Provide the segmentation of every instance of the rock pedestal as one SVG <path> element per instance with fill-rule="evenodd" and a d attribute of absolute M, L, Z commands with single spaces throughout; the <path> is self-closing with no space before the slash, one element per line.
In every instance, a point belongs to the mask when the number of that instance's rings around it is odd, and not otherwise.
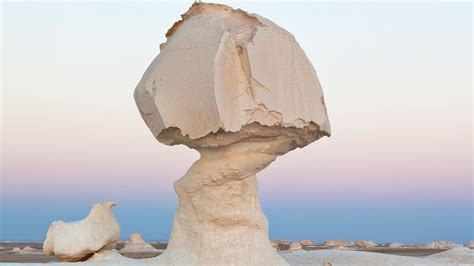
<path fill-rule="evenodd" d="M 167 42 L 160 46 L 161 52 L 148 68 L 136 88 L 134 96 L 142 118 L 158 141 L 168 145 L 183 144 L 198 151 L 202 157 L 188 170 L 185 176 L 175 182 L 175 190 L 179 198 L 179 204 L 168 246 L 164 253 L 153 260 L 156 264 L 173 265 L 287 265 L 272 246 L 268 236 L 268 223 L 259 204 L 256 174 L 267 166 L 279 156 L 299 147 L 303 147 L 324 136 L 331 134 L 321 87 L 313 67 L 291 34 L 267 19 L 222 5 L 197 3 L 193 5 L 167 33 Z"/>

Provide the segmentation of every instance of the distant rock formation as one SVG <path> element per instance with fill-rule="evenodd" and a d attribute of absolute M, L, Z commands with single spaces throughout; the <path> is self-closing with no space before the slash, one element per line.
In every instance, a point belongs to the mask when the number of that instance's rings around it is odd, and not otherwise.
<path fill-rule="evenodd" d="M 463 246 L 473 249 L 474 249 L 474 240 L 472 240 L 470 241 Z"/>
<path fill-rule="evenodd" d="M 38 250 L 29 246 L 25 246 L 23 249 L 23 251 L 35 251 Z"/>
<path fill-rule="evenodd" d="M 432 242 L 425 245 L 425 248 L 438 249 L 449 249 L 458 246 L 456 243 L 449 241 L 434 241 L 436 242 Z"/>
<path fill-rule="evenodd" d="M 356 240 L 354 244 L 356 247 L 363 248 L 372 248 L 376 246 L 376 243 L 374 241 L 368 240 L 369 241 L 363 240 L 357 240 L 357 242 Z"/>
<path fill-rule="evenodd" d="M 291 243 L 288 250 L 290 251 L 294 251 L 302 249 L 302 245 L 298 243 Z"/>
<path fill-rule="evenodd" d="M 23 250 L 19 247 L 14 247 L 11 251 L 17 253 L 19 253 Z"/>
<path fill-rule="evenodd" d="M 116 202 L 109 201 L 104 203 L 94 204 L 88 216 L 84 219 L 76 222 L 66 223 L 62 221 L 54 221 L 50 226 L 43 247 L 45 254 L 57 256 L 61 260 L 71 262 L 85 260 L 94 254 L 95 252 L 113 249 L 116 245 L 120 234 L 120 228 L 112 212 L 112 207 Z"/>
<path fill-rule="evenodd" d="M 300 240 L 299 243 L 300 244 L 303 246 L 308 245 L 312 245 L 314 244 L 312 240 Z"/>
<path fill-rule="evenodd" d="M 353 244 L 349 241 L 343 240 L 327 240 L 325 241 L 324 242 L 324 246 L 329 247 L 347 247 L 352 245 Z"/>
<path fill-rule="evenodd" d="M 132 253 L 137 252 L 158 252 L 161 250 L 156 249 L 150 244 L 146 243 L 142 238 L 141 234 L 137 233 L 132 233 L 129 240 L 125 243 L 124 247 L 119 251 L 124 252 L 128 252 Z"/>
<path fill-rule="evenodd" d="M 403 246 L 401 244 L 397 242 L 392 242 L 394 243 L 391 243 L 387 246 L 390 248 L 399 248 Z"/>

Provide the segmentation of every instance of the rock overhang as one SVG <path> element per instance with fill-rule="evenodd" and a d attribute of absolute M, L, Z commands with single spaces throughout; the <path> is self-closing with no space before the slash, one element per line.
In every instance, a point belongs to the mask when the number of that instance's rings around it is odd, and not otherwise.
<path fill-rule="evenodd" d="M 155 137 L 161 142 L 169 145 L 184 144 L 191 147 L 216 146 L 250 137 L 263 137 L 274 136 L 279 134 L 296 138 L 302 147 L 321 137 L 330 135 L 330 128 L 323 93 L 315 71 L 305 54 L 296 41 L 293 35 L 269 20 L 257 15 L 223 5 L 198 3 L 193 5 L 167 33 L 167 41 L 160 46 L 161 51 L 146 71 L 135 91 L 135 100 L 143 118 Z M 223 141 L 224 137 L 231 141 Z"/>

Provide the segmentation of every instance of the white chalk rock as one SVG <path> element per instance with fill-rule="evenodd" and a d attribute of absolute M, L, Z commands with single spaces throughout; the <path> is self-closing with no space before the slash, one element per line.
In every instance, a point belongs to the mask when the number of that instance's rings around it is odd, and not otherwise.
<path fill-rule="evenodd" d="M 299 243 L 300 244 L 304 246 L 305 245 L 312 245 L 314 244 L 312 240 L 300 240 Z"/>
<path fill-rule="evenodd" d="M 392 242 L 394 243 L 391 243 L 387 246 L 390 248 L 401 248 L 402 246 L 401 244 L 397 242 Z"/>
<path fill-rule="evenodd" d="M 325 241 L 324 242 L 324 246 L 329 247 L 346 247 L 351 246 L 352 243 L 350 241 L 342 240 L 327 240 Z"/>
<path fill-rule="evenodd" d="M 220 131 L 237 133 L 243 126 L 256 122 L 262 125 L 303 128 L 313 122 L 326 135 L 331 134 L 322 90 L 314 68 L 292 34 L 281 28 L 272 22 L 256 14 L 249 14 L 239 9 L 235 10 L 227 6 L 215 4 L 195 4 L 182 17 L 167 33 L 167 42 L 161 45 L 161 51 L 146 71 L 135 90 L 135 100 L 144 120 L 156 138 L 165 128 L 179 128 L 182 135 L 188 135 L 192 140 Z"/>
<path fill-rule="evenodd" d="M 156 249 L 150 244 L 146 243 L 142 238 L 141 234 L 137 233 L 131 233 L 129 241 L 126 242 L 124 246 L 120 251 L 125 253 L 144 252 L 158 252 L 161 250 Z"/>
<path fill-rule="evenodd" d="M 376 246 L 376 243 L 374 241 L 368 240 L 370 241 L 362 240 L 358 240 L 356 241 L 355 241 L 354 245 L 361 248 L 371 248 Z"/>
<path fill-rule="evenodd" d="M 291 243 L 289 249 L 287 250 L 291 251 L 294 251 L 302 249 L 302 245 L 299 243 Z"/>
<path fill-rule="evenodd" d="M 14 247 L 11 251 L 17 253 L 19 253 L 23 250 L 19 247 Z"/>
<path fill-rule="evenodd" d="M 67 223 L 60 221 L 56 221 L 51 224 L 47 233 L 46 239 L 43 245 L 44 252 L 48 255 L 54 255 L 63 261 L 77 261 L 84 260 L 88 258 L 98 251 L 109 250 L 113 249 L 117 243 L 120 235 L 120 228 L 114 217 L 111 206 L 115 206 L 115 202 L 110 201 L 104 203 L 94 204 L 88 216 L 84 219 L 79 221 Z"/>
<path fill-rule="evenodd" d="M 457 244 L 451 241 L 435 241 L 430 243 L 429 243 L 425 245 L 425 248 L 440 249 L 449 249 L 458 246 Z"/>
<path fill-rule="evenodd" d="M 149 66 L 135 90 L 135 101 L 142 117 L 158 141 L 170 145 L 183 144 L 200 152 L 201 156 L 181 179 L 175 182 L 175 189 L 180 201 L 168 246 L 164 253 L 151 260 L 158 265 L 287 265 L 272 246 L 268 236 L 268 222 L 259 204 L 256 173 L 264 169 L 276 158 L 296 148 L 301 148 L 322 137 L 331 135 L 322 90 L 314 69 L 305 54 L 292 35 L 272 22 L 260 16 L 217 4 L 195 3 L 167 33 L 167 42 L 161 45 L 161 52 Z"/>
<path fill-rule="evenodd" d="M 35 251 L 38 250 L 34 248 L 29 246 L 25 246 L 23 249 L 23 251 Z"/>

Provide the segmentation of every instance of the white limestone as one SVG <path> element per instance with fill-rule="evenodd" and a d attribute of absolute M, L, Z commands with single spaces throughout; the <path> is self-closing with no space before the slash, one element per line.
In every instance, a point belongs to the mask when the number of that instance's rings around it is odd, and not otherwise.
<path fill-rule="evenodd" d="M 312 240 L 300 240 L 299 243 L 300 244 L 304 246 L 305 245 L 312 245 L 314 244 Z"/>
<path fill-rule="evenodd" d="M 154 259 L 154 263 L 166 265 L 284 265 L 288 264 L 275 252 L 268 237 L 268 222 L 261 209 L 258 198 L 258 184 L 255 174 L 266 167 L 279 156 L 330 134 L 330 129 L 321 87 L 313 67 L 292 35 L 267 19 L 222 5 L 195 3 L 167 33 L 167 42 L 161 45 L 161 52 L 147 69 L 135 90 L 134 96 L 141 115 L 153 134 L 160 142 L 170 145 L 183 144 L 200 152 L 201 157 L 174 186 L 180 200 L 168 246 L 163 254 Z"/>
<path fill-rule="evenodd" d="M 222 5 L 214 4 L 195 4 L 182 16 L 183 20 L 176 23 L 167 33 L 168 41 L 161 45 L 161 51 L 146 71 L 135 90 L 135 100 L 143 118 L 156 138 L 166 128 L 179 128 L 182 135 L 196 139 L 221 130 L 227 132 L 238 132 L 243 126 L 256 122 L 262 125 L 303 128 L 311 123 L 316 124 L 324 134 L 331 134 L 322 90 L 314 69 L 305 54 L 292 35 L 272 22 L 258 15 L 251 14 Z"/>
<path fill-rule="evenodd" d="M 327 240 L 325 241 L 324 242 L 324 246 L 329 247 L 347 247 L 352 245 L 353 244 L 349 241 L 343 240 Z"/>
<path fill-rule="evenodd" d="M 111 201 L 93 205 L 89 215 L 84 219 L 79 221 L 67 223 L 60 221 L 56 221 L 51 224 L 47 233 L 46 239 L 43 245 L 44 252 L 48 255 L 54 255 L 63 261 L 78 261 L 86 259 L 91 256 L 97 251 L 110 250 L 114 248 L 119 238 L 120 232 L 120 228 L 116 221 L 111 209 L 115 202 Z"/>
<path fill-rule="evenodd" d="M 141 234 L 137 233 L 133 233 L 130 235 L 130 239 L 126 242 L 124 246 L 120 251 L 124 253 L 145 252 L 157 252 L 162 251 L 155 248 L 150 244 L 145 242 L 142 238 Z"/>
<path fill-rule="evenodd" d="M 354 244 L 356 247 L 363 248 L 371 248 L 376 246 L 376 243 L 374 241 L 368 240 L 369 241 L 365 240 L 357 240 L 357 242 L 356 240 Z"/>
<path fill-rule="evenodd" d="M 442 249 L 447 249 L 452 248 L 458 246 L 457 244 L 451 241 L 436 241 L 429 243 L 425 245 L 425 248 Z"/>
<path fill-rule="evenodd" d="M 401 244 L 397 242 L 392 242 L 394 243 L 390 243 L 388 247 L 391 248 L 400 248 L 403 246 Z"/>

